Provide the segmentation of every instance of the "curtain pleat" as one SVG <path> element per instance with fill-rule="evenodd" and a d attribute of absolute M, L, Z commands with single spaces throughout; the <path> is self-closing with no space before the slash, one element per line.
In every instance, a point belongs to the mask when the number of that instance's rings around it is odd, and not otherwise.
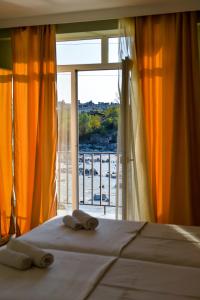
<path fill-rule="evenodd" d="M 0 106 L 1 104 L 0 113 L 0 236 L 5 237 L 9 235 L 12 211 L 12 187 L 13 183 L 12 174 L 12 85 L 12 73 L 10 70 L 6 70 L 0 69 Z"/>
<path fill-rule="evenodd" d="M 169 219 L 170 201 L 171 196 L 170 191 L 170 184 L 172 152 L 173 95 L 174 88 L 174 69 L 175 65 L 174 48 L 175 38 L 174 29 L 175 23 L 173 15 L 165 15 L 161 16 L 152 16 L 141 18 L 136 18 L 136 47 L 140 80 L 142 92 L 142 102 L 144 114 L 145 135 L 147 154 L 148 168 L 151 197 L 154 210 L 155 220 L 158 222 L 165 222 Z"/>
<path fill-rule="evenodd" d="M 22 234 L 56 214 L 55 174 L 56 147 L 57 139 L 56 89 L 55 84 L 56 83 L 55 32 L 54 26 L 37 26 L 15 29 L 12 34 L 13 68 L 13 88 L 14 110 L 14 138 L 15 142 L 14 159 L 15 165 L 14 172 L 15 180 L 14 180 L 16 200 L 16 219 L 18 234 Z"/>
<path fill-rule="evenodd" d="M 198 158 L 200 151 L 200 107 L 199 103 L 200 99 L 200 85 L 196 14 L 195 12 L 181 13 L 156 16 L 136 17 L 136 46 L 140 83 L 142 90 L 142 102 L 144 113 L 145 134 L 148 166 L 148 172 L 150 180 L 150 187 L 156 221 L 162 223 L 170 223 L 192 225 L 200 225 L 200 209 L 199 205 L 200 185 L 200 162 Z"/>
<path fill-rule="evenodd" d="M 174 121 L 174 130 L 173 141 L 174 149 L 172 159 L 173 164 L 172 166 L 171 189 L 172 197 L 178 200 L 171 203 L 171 211 L 170 220 L 182 223 L 186 223 L 190 225 L 200 225 L 200 205 L 199 201 L 200 189 L 200 162 L 198 158 L 200 151 L 200 88 L 199 57 L 198 53 L 197 24 L 196 13 L 186 13 L 184 14 L 178 14 L 176 18 L 176 59 L 175 82 L 176 89 L 174 91 Z"/>

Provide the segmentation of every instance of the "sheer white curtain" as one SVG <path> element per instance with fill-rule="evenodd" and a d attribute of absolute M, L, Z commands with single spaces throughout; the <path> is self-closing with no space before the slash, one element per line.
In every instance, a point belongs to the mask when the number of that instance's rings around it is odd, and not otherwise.
<path fill-rule="evenodd" d="M 58 214 L 66 214 L 66 211 L 70 213 L 72 208 L 72 170 L 71 147 L 71 104 L 65 100 L 58 102 L 58 138 L 57 161 L 57 186 L 58 204 L 57 208 Z"/>
<path fill-rule="evenodd" d="M 141 99 L 141 95 L 138 77 L 137 62 L 135 46 L 135 30 L 134 19 L 124 19 L 120 21 L 120 30 L 121 34 L 120 43 L 120 55 L 122 62 L 122 70 L 119 81 L 120 93 L 120 113 L 118 147 L 118 172 L 117 205 L 116 213 L 119 217 L 119 208 L 121 204 L 123 205 L 122 214 L 123 219 L 132 220 L 139 220 L 154 221 L 149 188 L 146 156 L 145 149 L 145 144 L 143 122 L 143 116 Z"/>
<path fill-rule="evenodd" d="M 77 168 L 77 125 L 77 107 L 76 94 L 71 86 L 75 86 L 75 72 L 59 72 L 57 75 L 58 106 L 57 108 L 58 112 L 58 138 L 57 161 L 57 184 L 58 206 L 58 214 L 62 215 L 67 213 L 71 213 L 74 208 L 75 210 L 78 206 L 78 191 Z"/>

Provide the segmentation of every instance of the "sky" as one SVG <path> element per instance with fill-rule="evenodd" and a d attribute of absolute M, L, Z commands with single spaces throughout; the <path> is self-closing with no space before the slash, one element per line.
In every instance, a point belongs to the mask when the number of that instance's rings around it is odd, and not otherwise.
<path fill-rule="evenodd" d="M 95 103 L 102 102 L 116 102 L 118 98 L 118 70 L 108 70 L 104 71 L 78 71 L 78 99 L 83 103 L 91 100 Z M 101 49 L 100 40 L 94 39 L 96 40 L 92 40 L 61 42 L 57 43 L 57 64 L 66 65 L 72 64 L 93 63 L 100 63 L 101 59 Z M 58 91 L 58 101 L 63 101 L 70 103 L 71 99 L 71 77 L 70 73 L 58 73 L 57 81 Z M 111 39 L 109 46 L 109 62 L 117 62 L 118 56 L 118 45 L 115 39 Z"/>

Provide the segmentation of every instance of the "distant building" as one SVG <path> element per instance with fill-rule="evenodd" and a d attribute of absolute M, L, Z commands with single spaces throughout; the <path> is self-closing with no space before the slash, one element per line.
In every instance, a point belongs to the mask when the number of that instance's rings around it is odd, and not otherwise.
<path fill-rule="evenodd" d="M 110 102 L 112 103 L 106 102 L 98 102 L 97 104 L 92 101 L 84 102 L 86 103 L 81 103 L 79 99 L 78 101 L 78 107 L 79 113 L 85 112 L 98 111 L 102 111 L 109 108 L 114 107 L 116 107 L 120 104 L 116 103 Z"/>

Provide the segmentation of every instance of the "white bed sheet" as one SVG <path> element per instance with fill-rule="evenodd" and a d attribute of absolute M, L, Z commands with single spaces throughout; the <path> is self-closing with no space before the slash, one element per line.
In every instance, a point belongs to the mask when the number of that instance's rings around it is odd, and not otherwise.
<path fill-rule="evenodd" d="M 0 299 L 5 300 L 61 300 L 65 299 L 72 300 L 83 300 L 97 283 L 106 270 L 116 258 L 96 255 L 75 253 L 63 251 L 51 250 L 51 253 L 55 256 L 55 261 L 48 269 L 41 269 L 34 267 L 26 271 L 21 271 L 1 265 L 0 266 Z"/>
<path fill-rule="evenodd" d="M 200 269 L 198 268 L 187 267 L 156 263 L 140 261 L 127 259 L 118 259 L 112 267 L 106 274 L 100 283 L 101 284 L 116 287 L 114 288 L 132 289 L 140 291 L 145 291 L 149 293 L 153 293 L 170 294 L 178 297 L 195 297 L 200 300 L 200 285 L 199 281 L 200 275 Z"/>
<path fill-rule="evenodd" d="M 144 222 L 134 222 L 111 220 L 103 219 L 99 219 L 99 225 L 96 230 L 92 231 L 88 231 L 84 230 L 76 231 L 70 229 L 63 225 L 62 218 L 56 218 L 36 228 L 24 235 L 19 238 L 42 248 L 46 248 L 79 252 L 98 254 L 109 255 L 114 256 L 118 256 L 123 248 L 128 242 L 134 238 L 144 225 Z"/>
<path fill-rule="evenodd" d="M 142 237 L 149 237 L 166 239 L 177 240 L 185 241 L 190 242 L 200 242 L 200 227 L 198 226 L 187 226 L 179 225 L 163 224 L 151 223 L 147 223 L 141 232 Z"/>
<path fill-rule="evenodd" d="M 122 252 L 121 257 L 136 259 L 148 261 L 165 263 L 170 264 L 186 266 L 196 267 L 200 268 L 200 243 L 193 242 L 189 242 L 182 240 L 173 240 L 157 238 L 150 238 L 139 235 L 132 241 L 128 245 Z"/>
<path fill-rule="evenodd" d="M 90 300 L 171 300 L 179 300 L 200 299 L 200 286 L 199 281 L 200 275 L 199 236 L 199 228 L 193 227 L 171 225 L 149 224 L 142 222 L 131 222 L 100 219 L 100 226 L 94 231 L 74 231 L 69 229 L 62 224 L 62 218 L 57 218 L 38 227 L 19 238 L 51 251 L 55 256 L 55 263 L 49 269 L 41 270 L 36 268 L 26 271 L 19 271 L 0 265 L 0 286 L 0 299 L 7 300 L 24 299 L 35 300 L 58 300 L 62 299 L 77 300 L 87 299 L 88 294 Z"/>
<path fill-rule="evenodd" d="M 163 293 L 159 293 L 141 290 L 127 289 L 128 288 L 110 286 L 106 285 L 99 285 L 95 290 L 90 296 L 88 300 L 136 300 L 186 300 L 199 299 L 195 297 L 179 296 L 174 295 L 167 293 L 169 294 Z"/>

